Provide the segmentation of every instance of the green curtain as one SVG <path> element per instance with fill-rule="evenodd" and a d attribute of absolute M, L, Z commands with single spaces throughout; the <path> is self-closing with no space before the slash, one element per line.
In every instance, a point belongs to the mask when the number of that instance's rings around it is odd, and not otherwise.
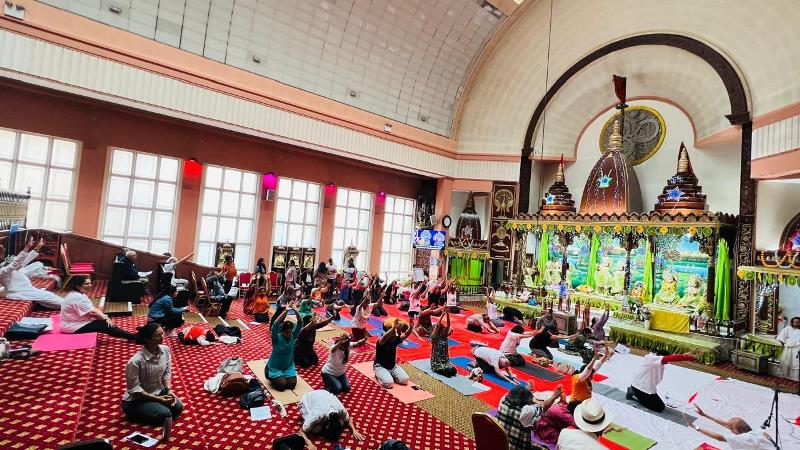
<path fill-rule="evenodd" d="M 715 317 L 718 320 L 730 320 L 731 272 L 731 266 L 729 256 L 728 244 L 724 239 L 720 239 L 718 247 L 718 252 L 716 266 L 714 291 L 715 295 L 714 305 Z"/>
<path fill-rule="evenodd" d="M 649 240 L 646 244 L 646 250 L 643 280 L 643 302 L 646 303 L 652 302 L 654 286 L 654 263 L 653 265 L 654 256 Z"/>
<path fill-rule="evenodd" d="M 600 244 L 600 240 L 597 234 L 593 234 L 591 240 L 590 250 L 590 254 L 587 273 L 587 279 L 586 284 L 592 288 L 592 289 L 596 289 L 596 285 L 595 276 L 598 260 L 598 252 Z"/>
<path fill-rule="evenodd" d="M 541 281 L 545 275 L 547 268 L 547 263 L 549 260 L 549 236 L 550 236 L 548 232 L 543 232 L 539 245 L 538 257 L 537 262 L 537 267 L 539 274 L 535 283 L 537 284 L 541 284 Z"/>
<path fill-rule="evenodd" d="M 469 259 L 469 271 L 468 276 L 470 281 L 479 284 L 481 277 L 482 266 L 483 264 L 481 260 L 477 259 Z"/>

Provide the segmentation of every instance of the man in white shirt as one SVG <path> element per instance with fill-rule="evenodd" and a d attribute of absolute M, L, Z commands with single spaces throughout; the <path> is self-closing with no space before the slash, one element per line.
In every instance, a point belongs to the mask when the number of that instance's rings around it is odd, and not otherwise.
<path fill-rule="evenodd" d="M 41 238 L 35 248 L 32 236 L 22 251 L 8 264 L 0 269 L 0 285 L 6 288 L 5 298 L 13 300 L 24 300 L 33 301 L 38 303 L 49 309 L 60 310 L 63 299 L 54 293 L 44 289 L 40 289 L 33 286 L 29 278 L 20 270 L 33 261 L 38 256 L 38 252 L 45 243 Z M 5 249 L 0 244 L 0 253 L 4 253 Z"/>
<path fill-rule="evenodd" d="M 776 448 L 766 433 L 759 430 L 753 430 L 743 419 L 736 417 L 726 420 L 712 417 L 706 413 L 695 403 L 694 407 L 700 415 L 730 430 L 731 433 L 722 434 L 694 425 L 693 428 L 699 432 L 718 441 L 725 442 L 729 445 L 732 450 L 771 450 Z"/>
<path fill-rule="evenodd" d="M 496 375 L 500 378 L 508 382 L 516 384 L 517 382 L 509 369 L 510 363 L 503 353 L 498 350 L 479 343 L 471 343 L 472 349 L 472 353 L 476 360 L 476 364 L 486 373 L 492 373 Z"/>
<path fill-rule="evenodd" d="M 322 436 L 333 441 L 338 441 L 341 432 L 346 428 L 350 430 L 356 440 L 363 441 L 366 437 L 358 432 L 351 420 L 350 416 L 338 398 L 326 390 L 315 390 L 304 394 L 300 399 L 299 410 L 303 420 L 303 424 L 298 434 L 304 439 L 309 450 L 316 450 L 316 446 L 311 441 L 309 436 Z"/>
<path fill-rule="evenodd" d="M 598 438 L 602 435 L 605 430 L 611 426 L 613 418 L 611 413 L 606 413 L 601 404 L 591 397 L 576 407 L 574 413 L 575 422 L 578 429 L 571 428 L 562 430 L 559 435 L 557 446 L 557 450 L 606 450 L 606 446 L 600 443 Z"/>

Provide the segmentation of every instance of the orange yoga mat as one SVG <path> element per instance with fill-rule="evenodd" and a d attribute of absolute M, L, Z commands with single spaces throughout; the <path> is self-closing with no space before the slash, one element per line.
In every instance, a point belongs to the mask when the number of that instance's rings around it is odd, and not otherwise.
<path fill-rule="evenodd" d="M 418 386 L 409 381 L 409 384 L 404 386 L 395 383 L 391 388 L 385 390 L 389 393 L 405 404 L 409 404 L 428 399 L 433 398 L 433 394 L 420 388 L 419 391 L 412 386 Z M 361 363 L 352 365 L 353 368 L 377 383 L 377 380 L 373 368 L 373 362 L 371 361 Z"/>

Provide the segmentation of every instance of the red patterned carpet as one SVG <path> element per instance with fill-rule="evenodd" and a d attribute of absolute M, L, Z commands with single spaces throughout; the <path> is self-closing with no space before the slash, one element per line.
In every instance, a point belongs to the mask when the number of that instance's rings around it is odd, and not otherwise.
<path fill-rule="evenodd" d="M 123 441 L 124 437 L 135 430 L 156 437 L 161 429 L 134 425 L 124 419 L 120 404 L 125 387 L 123 367 L 138 347 L 122 340 L 100 335 L 96 349 L 44 353 L 28 361 L 14 361 L 0 364 L 0 448 L 51 449 L 77 439 L 109 438 L 117 449 L 139 449 L 137 445 Z M 237 398 L 224 398 L 207 393 L 202 384 L 216 372 L 220 362 L 227 357 L 240 356 L 246 361 L 267 358 L 271 350 L 267 324 L 243 330 L 243 343 L 235 346 L 218 345 L 207 347 L 180 344 L 174 337 L 166 341 L 173 352 L 173 389 L 185 405 L 184 415 L 176 422 L 170 442 L 155 447 L 161 449 L 232 449 L 269 448 L 273 439 L 296 431 L 301 424 L 297 405 L 287 405 L 288 417 L 282 418 L 273 410 L 273 419 L 252 423 L 248 412 L 239 408 Z M 415 405 L 403 404 L 373 381 L 352 369 L 348 369 L 353 391 L 341 398 L 358 428 L 368 438 L 363 442 L 356 442 L 348 432 L 343 434 L 341 444 L 354 450 L 374 450 L 387 438 L 403 439 L 411 448 L 433 450 L 474 449 L 474 442 L 442 421 Z M 328 356 L 327 348 L 317 343 L 321 366 L 299 370 L 300 375 L 314 388 L 323 388 L 319 369 Z M 131 331 L 146 320 L 142 317 L 115 318 L 116 325 Z M 237 318 L 248 324 L 252 318 L 242 315 L 240 299 L 231 308 L 228 323 L 237 324 Z M 373 360 L 374 350 L 351 355 L 352 363 Z M 330 448 L 333 444 L 319 440 L 320 449 Z M 16 315 L 24 315 L 22 308 Z M 44 312 L 31 315 L 45 316 Z"/>

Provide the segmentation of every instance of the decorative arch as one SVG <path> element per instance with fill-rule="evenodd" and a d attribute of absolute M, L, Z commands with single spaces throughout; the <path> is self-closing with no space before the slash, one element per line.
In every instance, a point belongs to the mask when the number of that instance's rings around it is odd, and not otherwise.
<path fill-rule="evenodd" d="M 719 76 L 728 95 L 731 111 L 726 117 L 732 125 L 743 125 L 751 121 L 744 83 L 735 68 L 725 56 L 712 47 L 699 40 L 683 35 L 664 33 L 657 33 L 629 37 L 608 44 L 586 55 L 566 70 L 551 86 L 537 105 L 527 129 L 521 156 L 520 174 L 519 179 L 520 187 L 519 208 L 520 212 L 527 212 L 530 196 L 530 184 L 532 173 L 532 162 L 529 158 L 533 150 L 533 139 L 536 127 L 548 104 L 568 81 L 579 72 L 601 58 L 617 51 L 632 47 L 647 45 L 661 45 L 673 47 L 692 53 L 707 62 Z M 747 166 L 747 178 L 750 178 L 749 162 L 750 158 L 749 150 L 752 128 L 742 126 L 742 142 L 748 142 Z M 746 129 L 750 130 L 745 137 Z"/>

